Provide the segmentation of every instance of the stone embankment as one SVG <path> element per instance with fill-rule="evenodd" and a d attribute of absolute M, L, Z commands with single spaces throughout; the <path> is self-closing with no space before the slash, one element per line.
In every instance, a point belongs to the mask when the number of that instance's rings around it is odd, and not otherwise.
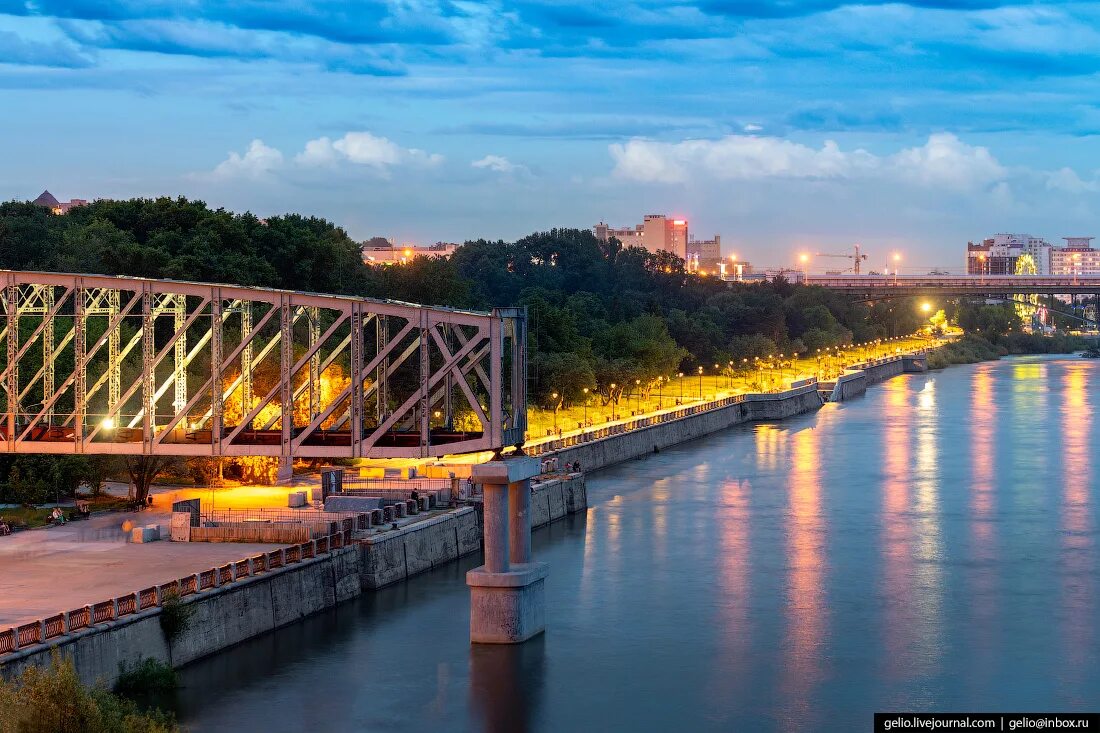
<path fill-rule="evenodd" d="M 228 576 L 220 569 L 218 578 L 229 581 L 206 587 L 200 582 L 182 601 L 194 609 L 189 625 L 170 642 L 159 624 L 162 606 L 143 607 L 140 594 L 134 594 L 135 609 L 122 616 L 117 613 L 119 598 L 112 601 L 117 612 L 108 620 L 70 629 L 67 621 L 52 634 L 44 620 L 37 636 L 28 634 L 26 645 L 13 640 L 11 649 L 0 648 L 0 673 L 11 675 L 32 664 L 45 664 L 54 650 L 72 657 L 82 679 L 114 681 L 122 664 L 131 665 L 150 657 L 177 667 L 324 610 L 365 592 L 392 584 L 481 550 L 481 529 L 475 508 L 463 506 L 387 532 L 377 533 L 306 557 L 303 551 L 278 568 L 266 563 L 260 571 L 250 559 L 245 573 L 237 562 Z M 613 425 L 584 434 L 539 444 L 531 451 L 560 465 L 579 463 L 584 471 L 597 470 L 746 422 L 779 420 L 818 409 L 826 400 L 841 401 L 862 394 L 868 386 L 905 372 L 926 371 L 924 354 L 910 354 L 856 365 L 829 384 L 806 379 L 783 392 L 734 396 Z M 579 472 L 533 484 L 531 501 L 532 525 L 538 527 L 587 508 L 585 477 Z"/>

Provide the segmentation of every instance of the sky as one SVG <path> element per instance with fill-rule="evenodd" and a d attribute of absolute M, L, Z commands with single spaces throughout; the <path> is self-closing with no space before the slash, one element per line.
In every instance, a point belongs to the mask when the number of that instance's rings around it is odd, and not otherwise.
<path fill-rule="evenodd" d="M 1100 234 L 1100 3 L 921 0 L 899 3 L 819 0 L 623 0 L 619 2 L 426 0 L 285 2 L 277 0 L 0 0 L 0 199 L 31 199 L 46 187 L 61 199 L 185 195 L 218 207 L 264 215 L 293 212 L 327 217 L 359 239 L 377 235 L 416 242 L 511 239 L 556 226 L 633 225 L 649 212 L 687 217 L 695 237 L 722 236 L 724 253 L 772 266 L 789 265 L 802 251 L 843 252 L 860 242 L 874 265 L 899 251 L 907 270 L 962 266 L 966 241 L 1005 231 L 1059 237 Z"/>

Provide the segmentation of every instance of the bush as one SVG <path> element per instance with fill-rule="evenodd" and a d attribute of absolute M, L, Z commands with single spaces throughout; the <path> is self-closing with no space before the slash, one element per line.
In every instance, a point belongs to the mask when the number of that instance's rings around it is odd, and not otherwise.
<path fill-rule="evenodd" d="M 130 698 L 147 695 L 151 693 L 161 693 L 173 690 L 178 687 L 178 677 L 174 668 L 167 664 L 151 658 L 145 658 L 133 668 L 129 668 L 125 663 L 120 664 L 119 675 L 114 687 L 114 692 Z"/>
<path fill-rule="evenodd" d="M 161 627 L 169 646 L 189 627 L 196 608 L 193 604 L 184 604 L 177 591 L 169 591 L 163 598 L 161 602 L 161 611 L 159 618 Z"/>
<path fill-rule="evenodd" d="M 134 702 L 115 695 L 100 686 L 86 688 L 80 681 L 71 660 L 63 659 L 55 652 L 50 668 L 29 667 L 19 678 L 10 681 L 0 678 L 0 731 L 26 733 L 173 733 L 180 730 L 172 717 L 161 711 L 141 711 Z"/>

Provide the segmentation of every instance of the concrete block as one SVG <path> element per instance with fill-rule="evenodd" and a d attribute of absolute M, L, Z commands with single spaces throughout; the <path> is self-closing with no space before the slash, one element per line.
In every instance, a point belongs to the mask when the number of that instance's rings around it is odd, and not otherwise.
<path fill-rule="evenodd" d="M 406 508 L 406 513 L 411 516 L 412 515 L 417 515 L 419 512 L 419 504 L 417 500 L 410 499 L 405 502 Z"/>
<path fill-rule="evenodd" d="M 430 507 L 429 508 L 429 503 L 430 499 L 429 496 L 418 496 L 419 510 L 422 511 L 428 511 Z"/>
<path fill-rule="evenodd" d="M 288 508 L 299 508 L 307 506 L 308 504 L 306 491 L 296 491 L 288 494 L 288 500 L 287 504 Z"/>
<path fill-rule="evenodd" d="M 404 518 L 407 514 L 407 505 L 403 502 L 398 502 L 393 505 L 394 509 L 394 514 L 396 518 Z"/>
<path fill-rule="evenodd" d="M 369 512 L 380 507 L 382 499 L 378 497 L 336 496 L 330 496 L 326 498 L 324 506 L 326 512 Z"/>
<path fill-rule="evenodd" d="M 507 484 L 525 480 L 540 475 L 540 464 L 538 459 L 533 457 L 514 457 L 500 460 L 495 460 L 473 466 L 471 476 L 474 483 Z"/>
<path fill-rule="evenodd" d="M 545 631 L 545 598 L 544 581 L 549 572 L 546 563 L 513 564 L 507 573 L 485 573 L 484 566 L 468 571 L 466 578 L 471 591 L 471 642 L 506 644 L 523 642 Z"/>
<path fill-rule="evenodd" d="M 142 527 L 134 527 L 131 531 L 131 543 L 147 543 L 160 540 L 159 526 L 154 525 Z"/>

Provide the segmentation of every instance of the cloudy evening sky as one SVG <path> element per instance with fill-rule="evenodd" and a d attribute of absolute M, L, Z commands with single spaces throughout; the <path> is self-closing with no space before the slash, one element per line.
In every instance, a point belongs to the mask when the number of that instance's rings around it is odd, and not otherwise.
<path fill-rule="evenodd" d="M 1100 6 L 1096 3 L 1020 3 L 974 0 L 852 4 L 830 0 L 719 0 L 603 3 L 398 0 L 377 3 L 179 0 L 0 0 L 0 199 L 31 198 L 47 187 L 62 199 L 186 194 L 226 208 L 266 214 L 296 211 L 330 217 L 359 239 L 376 234 L 417 241 L 515 237 L 552 226 L 636 223 L 646 211 L 687 216 L 697 237 L 721 232 L 726 249 L 762 264 L 785 264 L 799 248 L 838 249 L 862 241 L 877 261 L 896 247 L 911 267 L 960 266 L 964 241 L 1002 230 L 1058 236 L 1100 234 Z"/>

